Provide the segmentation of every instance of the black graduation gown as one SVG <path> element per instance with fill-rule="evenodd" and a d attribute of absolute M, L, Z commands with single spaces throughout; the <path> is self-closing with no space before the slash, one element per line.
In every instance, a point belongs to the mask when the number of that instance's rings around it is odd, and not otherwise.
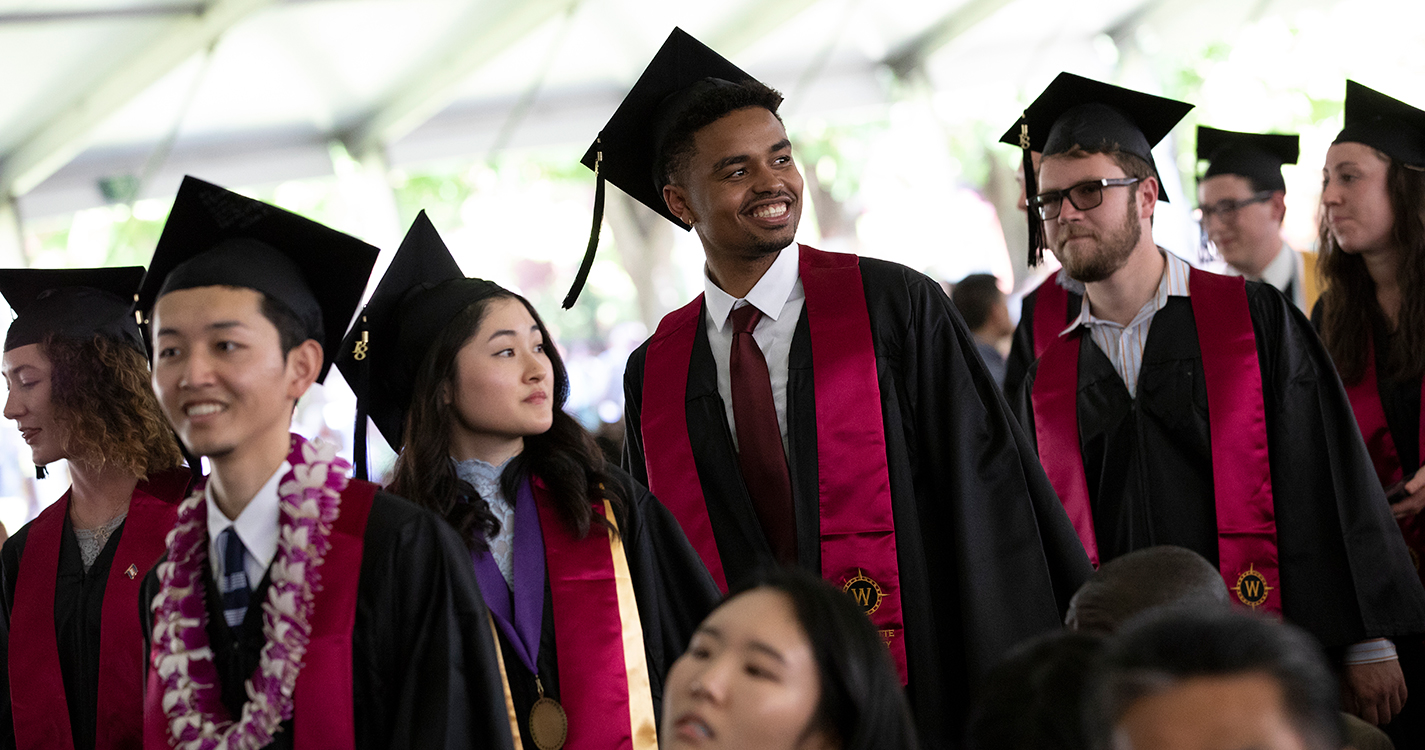
<path fill-rule="evenodd" d="M 1278 538 L 1283 615 L 1332 648 L 1374 638 L 1425 632 L 1425 596 L 1386 503 L 1344 391 L 1328 357 L 1303 314 L 1273 287 L 1249 281 L 1246 288 L 1262 375 Z M 1216 564 L 1217 538 L 1207 400 L 1197 331 L 1188 297 L 1172 297 L 1153 319 L 1144 350 L 1137 399 L 1132 398 L 1106 356 L 1086 333 L 1079 336 L 1078 410 L 1080 441 L 1101 561 L 1151 545 L 1171 544 L 1191 548 Z M 1028 435 L 1035 436 L 1031 395 L 1038 364 L 1031 365 L 1015 402 Z M 1022 317 L 1021 328 L 1032 325 L 1032 317 Z"/>
<path fill-rule="evenodd" d="M 651 493 L 622 470 L 610 464 L 607 469 L 623 488 L 623 497 L 635 499 L 618 519 L 639 613 L 656 716 L 661 715 L 663 687 L 668 668 L 684 652 L 694 630 L 722 597 L 715 583 L 670 512 Z M 502 631 L 497 630 L 524 748 L 535 747 L 528 733 L 530 708 L 539 697 L 534 675 L 526 668 Z M 539 681 L 547 695 L 558 700 L 562 693 L 557 667 L 557 655 L 550 588 L 546 577 L 539 653 L 537 659 Z"/>
<path fill-rule="evenodd" d="M 898 264 L 862 257 L 860 264 L 875 350 L 893 508 L 909 676 L 908 696 L 924 746 L 935 748 L 957 745 L 975 684 L 1008 649 L 1027 638 L 1060 627 L 1069 599 L 1091 571 L 1085 554 L 1034 453 L 976 352 L 975 341 L 942 289 L 934 280 Z M 729 586 L 734 588 L 774 561 L 740 472 L 704 324 L 697 327 L 688 379 L 686 417 L 697 470 Z M 803 311 L 791 345 L 787 391 L 788 431 L 799 566 L 820 573 L 816 429 L 810 327 Z M 625 374 L 626 410 L 625 462 L 636 480 L 648 481 L 640 425 L 647 342 L 631 355 Z"/>
<path fill-rule="evenodd" d="M 1031 364 L 1037 359 L 1033 351 L 1034 319 L 1039 288 L 1037 288 L 1024 296 L 1021 303 L 1020 321 L 1011 339 L 1011 350 L 1005 364 L 1004 392 L 1011 405 L 1016 404 L 1022 389 Z M 1082 295 L 1068 292 L 1067 310 L 1062 326 L 1056 327 L 1056 333 L 1079 316 L 1082 303 Z M 1047 283 L 1055 283 L 1052 274 Z"/>
<path fill-rule="evenodd" d="M 508 750 L 512 743 L 487 613 L 464 546 L 453 530 L 438 517 L 393 494 L 377 492 L 365 528 L 352 648 L 356 748 L 371 750 L 391 748 L 490 748 Z M 246 700 L 244 683 L 256 668 L 263 639 L 261 605 L 270 582 L 270 570 L 254 591 L 246 617 L 236 630 L 225 625 L 220 594 L 210 575 L 204 575 L 208 616 L 207 628 L 221 682 L 223 702 L 235 717 Z M 159 591 L 156 569 L 146 576 L 141 596 L 144 633 L 152 633 L 150 604 Z M 286 721 L 268 748 L 293 748 L 292 725 Z"/>
<path fill-rule="evenodd" d="M 123 523 L 113 532 L 90 569 L 86 573 L 71 523 L 66 516 L 62 532 L 58 567 L 56 572 L 54 614 L 59 660 L 75 750 L 91 750 L 95 747 L 101 622 L 103 599 L 111 566 L 124 528 Z M 0 570 L 3 574 L 2 596 L 3 636 L 0 642 L 0 701 L 0 747 L 13 748 L 16 744 L 8 679 L 8 641 L 19 566 L 32 523 L 26 524 L 0 549 Z"/>

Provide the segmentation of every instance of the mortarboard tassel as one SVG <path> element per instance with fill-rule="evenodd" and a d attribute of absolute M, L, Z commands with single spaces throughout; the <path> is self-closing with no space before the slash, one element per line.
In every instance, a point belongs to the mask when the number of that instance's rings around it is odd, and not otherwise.
<path fill-rule="evenodd" d="M 1020 120 L 1019 144 L 1022 149 L 1026 201 L 1037 195 L 1037 179 L 1034 171 L 1027 111 Z M 1042 221 L 1034 209 L 1026 205 L 1026 211 L 1028 223 L 1028 265 L 1034 267 L 1042 262 L 1044 245 Z"/>
<path fill-rule="evenodd" d="M 35 478 L 38 480 L 47 478 L 47 467 L 40 465 L 35 465 Z"/>
<path fill-rule="evenodd" d="M 604 210 L 605 196 L 605 180 L 600 168 L 603 156 L 601 147 L 596 153 L 594 168 L 596 180 L 596 187 L 591 232 L 586 252 L 571 288 L 562 304 L 562 309 L 571 309 L 587 281 L 597 249 Z"/>
<path fill-rule="evenodd" d="M 354 429 L 353 464 L 354 479 L 369 481 L 367 426 L 368 428 L 368 412 L 366 398 L 358 395 Z M 361 320 L 361 338 L 356 341 L 352 354 L 353 359 L 362 363 L 358 368 L 358 382 L 349 384 L 359 394 L 369 393 L 370 366 L 367 361 L 369 354 L 369 328 L 366 317 L 363 313 Z"/>

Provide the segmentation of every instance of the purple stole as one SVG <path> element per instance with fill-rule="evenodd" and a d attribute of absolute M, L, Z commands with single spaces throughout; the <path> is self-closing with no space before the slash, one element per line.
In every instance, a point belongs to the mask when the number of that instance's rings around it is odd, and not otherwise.
<path fill-rule="evenodd" d="M 1261 374 L 1243 279 L 1191 270 L 1189 279 L 1191 303 L 1201 351 L 1208 399 L 1215 507 L 1218 529 L 1219 569 L 1228 587 L 1242 604 L 1280 614 L 1281 610 L 1276 532 Z M 1078 361 L 1082 332 L 1055 340 L 1042 354 L 1031 396 L 1041 461 L 1094 566 L 1099 562 L 1091 504 L 1082 460 L 1077 411 Z M 1042 319 L 1036 302 L 1036 329 Z"/>
<path fill-rule="evenodd" d="M 355 748 L 354 689 L 352 654 L 352 640 L 366 524 L 378 486 L 373 483 L 352 479 L 342 492 L 338 515 L 329 534 L 330 545 L 321 567 L 321 583 L 315 594 L 310 642 L 294 689 L 293 738 L 295 748 Z M 150 669 L 144 710 L 146 747 L 155 750 L 167 749 L 167 718 L 162 706 L 163 688 L 156 669 Z M 254 599 L 250 606 L 261 606 L 262 602 Z"/>
<path fill-rule="evenodd" d="M 908 680 L 894 523 L 874 344 L 857 255 L 826 253 L 799 244 L 799 268 L 811 338 L 817 438 L 821 577 L 843 587 L 865 610 L 888 647 L 903 684 Z M 650 341 L 645 366 L 642 431 L 650 488 L 673 513 L 723 592 L 728 586 L 707 511 L 686 424 L 686 388 L 693 344 L 701 321 L 702 295 L 664 318 Z"/>
<path fill-rule="evenodd" d="M 164 553 L 166 537 L 191 478 L 186 468 L 162 471 L 135 488 L 106 583 L 101 613 L 96 749 L 110 750 L 142 746 L 142 688 L 146 667 L 143 657 L 143 636 L 137 616 L 139 591 L 144 575 Z M 73 740 L 58 653 L 54 617 L 55 589 L 61 542 L 70 497 L 68 493 L 44 510 L 31 525 L 17 578 L 8 652 L 10 691 L 17 748 L 73 749 Z"/>
<path fill-rule="evenodd" d="M 1366 355 L 1366 366 L 1359 381 L 1345 387 L 1354 414 L 1382 486 L 1386 488 L 1404 479 L 1402 462 L 1390 431 L 1378 389 L 1373 340 L 1369 340 Z M 1425 525 L 1418 516 L 1396 520 L 1409 547 L 1418 573 L 1425 582 L 1425 572 L 1421 568 L 1420 559 L 1425 550 Z M 1423 454 L 1416 459 L 1425 458 L 1425 378 L 1422 378 L 1422 413 L 1419 449 Z"/>
<path fill-rule="evenodd" d="M 493 619 L 527 669 L 537 675 L 546 575 L 550 592 L 559 682 L 564 687 L 560 699 L 570 725 L 565 746 L 570 750 L 631 750 L 656 747 L 656 728 L 641 626 L 621 538 L 594 522 L 585 538 L 577 538 L 559 517 L 546 484 L 537 478 L 522 484 L 515 502 L 513 594 L 490 553 L 473 554 L 476 574 Z M 593 512 L 616 524 L 606 501 L 592 504 Z"/>

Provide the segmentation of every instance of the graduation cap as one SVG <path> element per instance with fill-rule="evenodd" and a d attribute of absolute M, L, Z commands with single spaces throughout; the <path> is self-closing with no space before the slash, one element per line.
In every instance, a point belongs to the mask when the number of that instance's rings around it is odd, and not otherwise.
<path fill-rule="evenodd" d="M 563 303 L 565 309 L 572 307 L 586 281 L 596 252 L 604 205 L 604 181 L 612 182 L 626 193 L 686 231 L 692 228 L 668 209 L 662 195 L 663 179 L 655 173 L 657 158 L 672 127 L 689 106 L 711 91 L 721 87 L 730 87 L 754 78 L 676 26 L 580 162 L 596 173 L 596 188 L 593 224 L 587 250 L 575 280 Z"/>
<path fill-rule="evenodd" d="M 1001 142 L 1019 146 L 1025 151 L 1026 195 L 1032 198 L 1038 191 L 1030 160 L 1029 152 L 1039 152 L 1046 157 L 1066 152 L 1077 146 L 1097 152 L 1114 151 L 1132 154 L 1146 161 L 1157 175 L 1157 169 L 1151 151 L 1191 109 L 1193 105 L 1100 82 L 1062 71 L 1025 111 L 1019 121 L 1002 136 Z M 1040 221 L 1031 210 L 1030 214 L 1030 262 L 1037 265 L 1043 250 Z M 1168 200 L 1161 178 L 1159 178 L 1159 201 Z"/>
<path fill-rule="evenodd" d="M 68 269 L 0 269 L 0 292 L 16 315 L 6 335 L 4 350 L 9 351 L 18 347 L 42 342 L 51 336 L 85 340 L 98 335 L 132 347 L 142 353 L 146 352 L 142 332 L 130 312 L 134 295 L 144 275 L 142 266 Z"/>
<path fill-rule="evenodd" d="M 1246 177 L 1254 187 L 1274 191 L 1285 191 L 1285 183 L 1280 173 L 1283 164 L 1296 164 L 1299 156 L 1299 137 L 1294 134 L 1260 134 L 1223 130 L 1200 125 L 1197 129 L 1197 160 L 1209 162 L 1202 179 L 1225 174 Z"/>
<path fill-rule="evenodd" d="M 1345 110 L 1344 114 L 1345 126 L 1333 143 L 1355 142 L 1363 144 L 1379 150 L 1403 165 L 1418 170 L 1425 170 L 1425 112 L 1349 79 L 1346 83 Z"/>
<path fill-rule="evenodd" d="M 308 219 L 189 176 L 183 180 L 134 305 L 146 322 L 158 298 L 173 291 L 206 286 L 232 286 L 253 289 L 286 305 L 306 327 L 306 336 L 323 344 L 325 358 L 316 382 L 322 382 L 334 361 L 347 325 L 358 304 L 379 251 L 367 243 Z"/>
<path fill-rule="evenodd" d="M 366 422 L 368 414 L 390 446 L 399 451 L 404 443 L 403 430 L 411 402 L 417 369 L 441 332 L 459 313 L 477 301 L 504 291 L 499 285 L 480 279 L 466 278 L 424 211 L 418 214 L 357 322 L 343 343 L 336 364 L 358 398 L 354 465 L 358 478 L 367 478 Z"/>

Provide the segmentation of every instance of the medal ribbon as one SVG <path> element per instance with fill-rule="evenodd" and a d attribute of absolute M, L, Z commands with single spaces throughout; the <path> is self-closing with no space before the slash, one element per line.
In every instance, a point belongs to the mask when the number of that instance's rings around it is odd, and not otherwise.
<path fill-rule="evenodd" d="M 823 578 L 843 587 L 854 578 L 870 578 L 879 590 L 880 600 L 870 616 L 886 643 L 904 685 L 908 677 L 893 518 L 875 350 L 857 256 L 827 253 L 799 245 L 799 273 L 806 296 L 806 311 L 811 332 L 817 435 L 819 516 Z M 692 348 L 701 319 L 702 297 L 665 317 L 649 343 L 645 365 L 642 429 L 650 489 L 670 509 L 724 592 L 726 581 L 698 475 L 686 424 L 686 391 Z"/>
<path fill-rule="evenodd" d="M 1215 507 L 1218 530 L 1219 569 L 1229 589 L 1241 600 L 1245 594 L 1237 590 L 1241 578 L 1248 595 L 1263 599 L 1257 606 L 1279 614 L 1281 609 L 1276 532 L 1261 374 L 1243 279 L 1227 277 L 1192 269 L 1189 279 L 1191 304 L 1197 332 L 1212 331 L 1212 336 L 1198 336 L 1208 397 Z M 1092 523 L 1092 511 L 1082 457 L 1077 418 L 1078 355 L 1082 334 L 1061 337 L 1043 352 L 1031 394 L 1041 461 L 1091 559 L 1097 564 L 1097 552 Z"/>
<path fill-rule="evenodd" d="M 521 482 L 517 492 L 513 535 L 514 581 L 513 589 L 505 580 L 492 554 L 487 551 L 472 553 L 477 579 L 488 608 L 501 632 L 505 635 L 521 662 L 533 676 L 539 673 L 537 662 L 542 624 L 546 569 L 544 544 L 542 540 L 541 515 L 537 508 L 530 481 Z"/>
<path fill-rule="evenodd" d="M 172 526 L 190 474 L 184 469 L 156 474 L 152 482 L 141 482 L 134 491 L 106 583 L 101 613 L 95 748 L 101 750 L 134 747 L 142 742 L 144 657 L 142 631 L 136 614 L 142 578 L 165 551 L 165 534 Z M 60 547 L 71 494 L 67 493 L 38 516 L 31 527 L 17 578 L 9 646 L 10 691 L 17 748 L 73 749 L 73 738 L 58 655 L 54 617 L 55 590 Z M 132 577 L 126 574 L 131 565 L 137 569 Z"/>

